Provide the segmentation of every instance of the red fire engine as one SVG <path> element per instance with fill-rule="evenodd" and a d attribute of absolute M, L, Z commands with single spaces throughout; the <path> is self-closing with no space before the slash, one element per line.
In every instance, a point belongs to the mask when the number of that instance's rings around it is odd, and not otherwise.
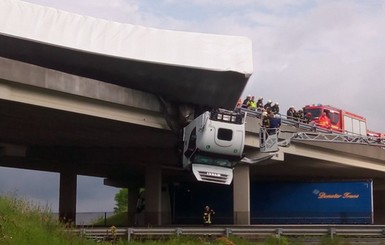
<path fill-rule="evenodd" d="M 318 105 L 306 105 L 303 109 L 305 115 L 311 115 L 311 121 L 315 123 L 318 126 L 324 127 L 336 132 L 339 132 L 349 134 L 356 134 L 361 135 L 381 138 L 385 138 L 385 134 L 379 133 L 373 131 L 367 130 L 366 118 L 362 116 L 349 112 L 327 105 L 316 104 Z M 326 123 L 322 122 L 322 115 L 325 114 L 330 119 L 330 123 Z"/>

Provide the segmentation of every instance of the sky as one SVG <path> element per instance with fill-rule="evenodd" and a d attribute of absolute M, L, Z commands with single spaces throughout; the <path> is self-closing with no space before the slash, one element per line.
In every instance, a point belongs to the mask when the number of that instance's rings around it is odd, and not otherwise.
<path fill-rule="evenodd" d="M 366 117 L 368 129 L 385 133 L 385 104 L 383 100 L 385 71 L 385 1 L 379 0 L 239 0 L 153 0 L 24 0 L 33 3 L 56 8 L 70 12 L 119 22 L 156 28 L 181 31 L 243 36 L 250 38 L 253 44 L 253 61 L 254 71 L 242 95 L 244 97 L 249 94 L 279 103 L 283 114 L 290 105 L 298 109 L 308 104 L 328 104 Z M 118 189 L 102 186 L 103 179 L 80 176 L 78 180 L 78 211 L 112 211 L 114 204 L 113 197 Z M 16 170 L 23 171 L 37 186 L 40 182 L 40 175 L 49 176 L 55 185 L 43 188 L 36 193 L 12 182 L 0 177 L 0 187 L 2 191 L 18 192 L 21 196 L 27 194 L 36 200 L 51 203 L 53 207 L 57 206 L 58 192 L 58 176 L 37 171 Z M 0 172 L 7 172 L 9 176 L 16 175 L 12 169 L 0 168 Z M 95 193 L 101 196 L 89 195 L 87 188 L 98 188 Z M 93 202 L 103 196 L 99 204 Z M 49 197 L 46 193 L 54 193 Z"/>

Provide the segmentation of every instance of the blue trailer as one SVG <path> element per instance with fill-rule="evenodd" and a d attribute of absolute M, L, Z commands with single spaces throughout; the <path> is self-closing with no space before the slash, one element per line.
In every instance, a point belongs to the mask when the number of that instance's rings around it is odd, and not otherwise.
<path fill-rule="evenodd" d="M 256 183 L 251 186 L 251 223 L 256 224 L 358 224 L 373 224 L 373 195 L 372 180 L 359 180 L 357 181 L 338 181 L 316 182 L 272 182 Z"/>
<path fill-rule="evenodd" d="M 373 187 L 372 180 L 353 180 L 343 181 L 339 180 L 333 181 L 329 181 L 295 182 L 253 182 L 250 186 L 250 218 L 251 224 L 373 224 Z M 208 205 L 216 211 L 214 218 L 214 224 L 233 224 L 233 190 L 232 185 L 227 186 L 198 182 L 193 183 L 180 183 L 177 187 L 171 188 L 171 195 L 173 206 L 173 220 L 175 224 L 201 224 L 201 217 L 204 205 Z"/>

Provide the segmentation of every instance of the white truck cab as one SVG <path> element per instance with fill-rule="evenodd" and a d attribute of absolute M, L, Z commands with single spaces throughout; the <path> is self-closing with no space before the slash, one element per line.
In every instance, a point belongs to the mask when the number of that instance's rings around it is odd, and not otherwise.
<path fill-rule="evenodd" d="M 236 112 L 219 109 L 209 112 L 208 110 L 196 118 L 188 125 L 183 130 L 183 167 L 192 170 L 196 178 L 200 181 L 210 182 L 224 184 L 228 185 L 232 182 L 234 165 L 242 159 L 245 139 L 245 113 L 241 112 Z"/>

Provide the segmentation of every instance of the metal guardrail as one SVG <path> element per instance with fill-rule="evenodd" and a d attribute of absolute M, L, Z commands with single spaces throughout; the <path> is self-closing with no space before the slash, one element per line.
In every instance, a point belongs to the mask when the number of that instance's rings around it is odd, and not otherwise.
<path fill-rule="evenodd" d="M 158 237 L 177 236 L 185 235 L 190 236 L 238 236 L 252 239 L 256 237 L 260 238 L 272 236 L 281 237 L 279 236 L 290 237 L 328 237 L 332 239 L 335 237 L 356 238 L 365 239 L 372 238 L 383 239 L 380 241 L 385 241 L 385 226 L 381 225 L 267 225 L 259 226 L 241 226 L 223 227 L 219 226 L 213 227 L 158 227 L 145 228 L 141 227 L 117 228 L 113 227 L 95 228 L 79 228 L 71 230 L 74 233 L 88 238 L 100 240 L 111 240 L 118 237 L 129 240 L 140 237 L 154 238 Z"/>

